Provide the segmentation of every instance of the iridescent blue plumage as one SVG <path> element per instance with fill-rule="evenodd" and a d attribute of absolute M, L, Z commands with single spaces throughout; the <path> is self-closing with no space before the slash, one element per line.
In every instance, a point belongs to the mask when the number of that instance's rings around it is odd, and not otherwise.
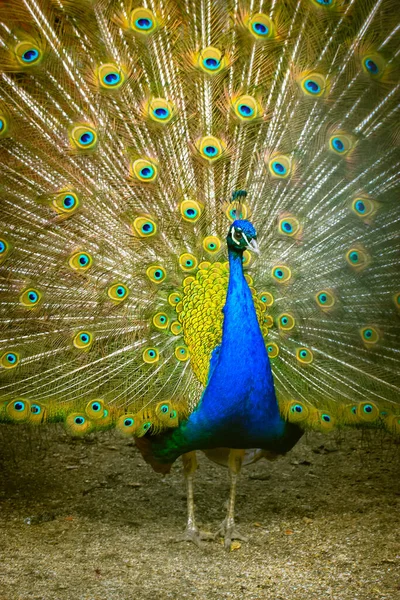
<path fill-rule="evenodd" d="M 261 448 L 277 454 L 288 451 L 300 438 L 302 430 L 295 425 L 283 420 L 279 413 L 271 370 L 265 344 L 258 321 L 251 292 L 244 276 L 242 263 L 244 249 L 255 247 L 256 232 L 252 224 L 245 220 L 237 220 L 231 225 L 227 238 L 230 270 L 229 283 L 224 310 L 222 342 L 213 352 L 210 363 L 208 382 L 197 408 L 177 430 L 152 439 L 152 458 L 163 463 L 171 463 L 182 454 L 193 450 L 225 447 L 242 449 Z"/>

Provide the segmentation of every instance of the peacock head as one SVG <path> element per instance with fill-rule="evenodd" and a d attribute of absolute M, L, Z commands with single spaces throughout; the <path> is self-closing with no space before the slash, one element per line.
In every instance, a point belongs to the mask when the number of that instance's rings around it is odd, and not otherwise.
<path fill-rule="evenodd" d="M 238 253 L 242 253 L 246 250 L 249 250 L 259 255 L 259 248 L 256 240 L 257 238 L 257 233 L 252 223 L 246 220 L 235 220 L 230 227 L 227 237 L 228 250 Z"/>

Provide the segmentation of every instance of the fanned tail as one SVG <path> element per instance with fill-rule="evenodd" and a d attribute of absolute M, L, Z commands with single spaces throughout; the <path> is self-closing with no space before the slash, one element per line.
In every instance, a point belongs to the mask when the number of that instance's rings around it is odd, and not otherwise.
<path fill-rule="evenodd" d="M 326 431 L 341 425 L 381 426 L 396 434 L 400 432 L 398 233 L 399 116 L 398 10 L 393 0 L 261 2 L 256 12 L 253 3 L 156 1 L 146 7 L 123 1 L 52 2 L 15 0 L 1 7 L 0 159 L 2 167 L 2 226 L 0 232 L 1 303 L 2 313 L 0 420 L 38 422 L 62 420 L 75 435 L 113 426 L 128 434 L 158 433 L 178 425 L 195 407 L 206 383 L 212 350 L 220 343 L 223 307 L 228 277 L 224 240 L 229 223 L 237 217 L 251 218 L 258 230 L 261 258 L 245 255 L 245 267 L 269 353 L 282 412 L 289 420 Z M 233 190 L 247 190 L 247 198 L 232 198 Z"/>

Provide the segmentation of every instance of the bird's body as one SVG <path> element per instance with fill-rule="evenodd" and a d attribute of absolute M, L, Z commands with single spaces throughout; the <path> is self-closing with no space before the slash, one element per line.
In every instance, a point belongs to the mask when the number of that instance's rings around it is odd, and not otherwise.
<path fill-rule="evenodd" d="M 8 0 L 0 4 L 0 147 L 2 222 L 0 231 L 1 339 L 0 421 L 37 424 L 62 421 L 74 436 L 112 428 L 135 437 L 144 457 L 162 473 L 182 454 L 192 499 L 191 478 L 196 465 L 193 452 L 200 449 L 232 471 L 232 494 L 225 530 L 228 542 L 234 534 L 233 509 L 236 476 L 242 463 L 264 456 L 273 457 L 290 449 L 306 429 L 330 432 L 335 428 L 366 427 L 396 435 L 400 433 L 398 229 L 399 141 L 399 60 L 398 9 L 392 0 L 281 0 L 230 2 L 162 0 L 140 4 L 129 0 Z M 198 538 L 190 499 L 188 538 Z M 254 257 L 257 239 L 262 253 Z"/>
<path fill-rule="evenodd" d="M 229 254 L 230 274 L 226 300 L 223 311 L 224 318 L 221 343 L 214 351 L 207 386 L 198 405 L 187 421 L 176 430 L 163 436 L 160 442 L 151 443 L 151 452 L 152 458 L 161 462 L 172 462 L 181 454 L 200 449 L 207 450 L 222 447 L 245 449 L 260 448 L 277 454 L 286 452 L 297 442 L 303 431 L 299 427 L 286 421 L 281 417 L 275 394 L 272 375 L 264 340 L 257 318 L 251 293 L 247 282 L 244 277 L 242 264 L 243 252 L 238 253 L 231 250 Z M 242 222 L 235 220 L 234 225 Z"/>

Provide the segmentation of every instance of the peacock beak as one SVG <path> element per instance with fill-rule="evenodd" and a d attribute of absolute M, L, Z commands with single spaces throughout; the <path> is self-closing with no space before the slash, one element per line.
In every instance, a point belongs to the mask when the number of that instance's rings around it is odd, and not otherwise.
<path fill-rule="evenodd" d="M 260 254 L 259 246 L 258 245 L 256 240 L 255 239 L 251 239 L 247 246 L 248 250 L 252 251 L 253 252 L 258 255 Z"/>

